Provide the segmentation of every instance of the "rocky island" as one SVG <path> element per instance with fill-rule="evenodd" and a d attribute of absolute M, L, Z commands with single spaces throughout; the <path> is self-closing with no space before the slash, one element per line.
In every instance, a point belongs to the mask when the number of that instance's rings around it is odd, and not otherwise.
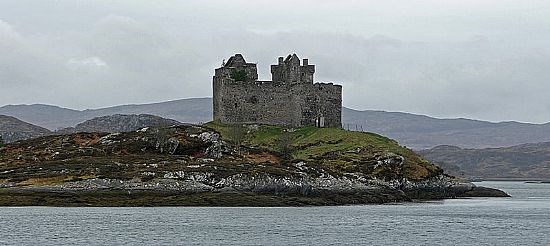
<path fill-rule="evenodd" d="M 296 54 L 280 57 L 277 64 L 271 66 L 272 81 L 259 81 L 256 64 L 246 62 L 242 54 L 236 54 L 216 69 L 213 78 L 213 122 L 203 125 L 182 125 L 178 122 L 150 115 L 118 115 L 93 119 L 52 135 L 12 143 L 0 148 L 0 205 L 7 206 L 43 205 L 48 206 L 281 206 L 334 205 L 380 203 L 473 196 L 508 196 L 504 192 L 476 186 L 445 174 L 442 169 L 425 160 L 411 150 L 400 146 L 396 141 L 376 134 L 341 130 L 342 86 L 331 83 L 314 83 L 315 66 L 306 59 L 300 60 Z"/>
<path fill-rule="evenodd" d="M 209 123 L 203 126 L 195 125 L 143 128 L 136 131 L 120 133 L 78 133 L 42 137 L 8 144 L 0 148 L 0 206 L 264 206 L 336 205 L 399 202 L 472 196 L 508 196 L 502 191 L 477 187 L 471 183 L 459 180 L 445 174 L 442 169 L 423 159 L 412 151 L 398 145 L 395 141 L 376 134 L 347 131 L 342 129 L 309 127 L 290 129 L 276 126 L 260 125 L 225 125 L 217 123 Z"/>

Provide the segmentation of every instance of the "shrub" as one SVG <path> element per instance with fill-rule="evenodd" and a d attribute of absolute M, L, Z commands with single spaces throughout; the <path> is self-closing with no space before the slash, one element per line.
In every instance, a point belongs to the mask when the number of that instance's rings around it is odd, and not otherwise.
<path fill-rule="evenodd" d="M 231 76 L 231 78 L 235 80 L 236 81 L 246 81 L 247 79 L 247 75 L 245 71 L 243 70 L 239 71 L 234 71 Z"/>

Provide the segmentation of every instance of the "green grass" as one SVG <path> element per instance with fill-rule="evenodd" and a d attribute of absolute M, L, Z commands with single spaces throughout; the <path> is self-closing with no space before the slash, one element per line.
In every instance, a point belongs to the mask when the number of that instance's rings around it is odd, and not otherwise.
<path fill-rule="evenodd" d="M 335 172 L 335 173 L 354 172 L 360 171 L 364 172 L 374 165 L 376 156 L 395 154 L 405 157 L 403 176 L 412 179 L 420 179 L 441 174 L 441 169 L 425 160 L 409 149 L 401 146 L 394 140 L 377 134 L 364 132 L 356 132 L 333 128 L 318 128 L 309 126 L 297 129 L 286 129 L 282 127 L 262 125 L 257 129 L 249 128 L 242 144 L 248 147 L 264 148 L 273 151 L 279 151 L 281 138 L 286 130 L 291 138 L 292 158 L 296 160 L 304 160 Z M 231 141 L 231 126 L 210 122 L 207 126 L 217 130 L 223 138 Z M 369 171 L 373 174 L 384 173 L 391 174 L 392 171 L 378 169 Z"/>

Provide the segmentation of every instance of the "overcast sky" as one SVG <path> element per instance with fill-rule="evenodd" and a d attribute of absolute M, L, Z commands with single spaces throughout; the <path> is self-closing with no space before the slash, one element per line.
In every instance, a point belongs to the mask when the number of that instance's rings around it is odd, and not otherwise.
<path fill-rule="evenodd" d="M 312 0 L 308 1 L 264 0 L 217 1 L 59 0 L 0 0 L 0 105 L 43 103 L 78 109 L 95 108 L 122 104 L 157 102 L 183 98 L 211 96 L 213 70 L 234 53 L 242 53 L 248 61 L 257 63 L 261 79 L 270 79 L 269 65 L 275 63 L 278 57 L 294 52 L 317 66 L 316 81 L 342 83 L 344 94 L 344 106 L 353 108 L 411 112 L 438 117 L 461 117 L 495 121 L 550 122 L 550 1 L 508 0 L 347 1 Z"/>

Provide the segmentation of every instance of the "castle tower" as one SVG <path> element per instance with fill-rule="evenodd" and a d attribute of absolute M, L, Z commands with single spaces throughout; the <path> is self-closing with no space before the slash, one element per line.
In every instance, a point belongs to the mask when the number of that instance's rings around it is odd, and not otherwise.
<path fill-rule="evenodd" d="M 308 59 L 304 59 L 301 65 L 300 60 L 296 54 L 291 54 L 285 60 L 283 57 L 279 57 L 277 65 L 271 65 L 272 80 L 276 82 L 280 82 L 288 84 L 313 84 L 313 75 L 315 71 L 315 65 L 309 65 Z"/>
<path fill-rule="evenodd" d="M 236 81 L 254 81 L 258 79 L 257 66 L 253 63 L 247 63 L 242 55 L 243 54 L 235 54 L 234 56 L 230 57 L 226 63 L 221 67 L 215 70 L 215 79 L 232 79 Z"/>

